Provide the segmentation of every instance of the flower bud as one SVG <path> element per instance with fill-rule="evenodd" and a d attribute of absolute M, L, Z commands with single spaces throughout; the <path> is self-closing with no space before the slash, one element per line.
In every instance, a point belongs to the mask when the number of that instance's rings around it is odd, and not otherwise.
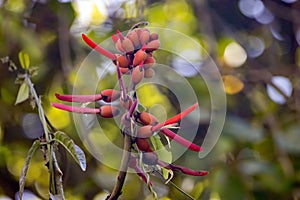
<path fill-rule="evenodd" d="M 147 58 L 147 56 L 146 52 L 141 49 L 137 51 L 134 56 L 133 62 L 133 66 L 137 66 L 138 65 Z"/>
<path fill-rule="evenodd" d="M 141 45 L 143 45 L 147 43 L 148 43 L 148 42 L 150 38 L 150 34 L 148 30 L 146 29 L 144 29 L 140 34 L 139 39 L 141 43 Z"/>
<path fill-rule="evenodd" d="M 129 32 L 128 31 L 127 38 L 131 40 L 135 47 L 136 48 L 138 48 L 140 45 L 140 41 L 138 36 L 136 32 L 136 31 L 133 30 Z"/>
<path fill-rule="evenodd" d="M 116 90 L 112 89 L 108 89 L 101 91 L 102 99 L 102 100 L 106 102 L 111 102 L 117 100 L 120 96 L 120 92 Z"/>
<path fill-rule="evenodd" d="M 119 68 L 121 73 L 124 74 L 128 74 L 129 72 L 129 68 Z"/>
<path fill-rule="evenodd" d="M 115 44 L 116 49 L 121 52 L 124 53 L 125 51 L 122 46 L 121 40 L 119 38 Z"/>
<path fill-rule="evenodd" d="M 138 117 L 139 120 L 145 125 L 154 125 L 158 123 L 158 119 L 157 121 L 156 117 L 149 113 L 145 112 L 141 112 Z"/>
<path fill-rule="evenodd" d="M 147 69 L 151 67 L 155 64 L 156 61 L 155 60 L 152 56 L 148 56 L 145 60 L 144 63 L 143 67 L 145 68 L 143 69 Z"/>
<path fill-rule="evenodd" d="M 159 40 L 152 40 L 154 41 L 150 41 L 146 46 L 146 50 L 151 52 L 152 51 L 156 50 L 160 47 L 160 43 Z"/>
<path fill-rule="evenodd" d="M 140 138 L 148 138 L 152 136 L 153 134 L 152 129 L 151 131 L 152 127 L 151 125 L 145 125 L 147 126 L 140 127 L 137 133 L 137 137 Z"/>
<path fill-rule="evenodd" d="M 135 28 L 137 29 L 134 29 L 137 34 L 137 35 L 140 39 L 141 32 L 142 34 L 143 29 L 139 28 Z"/>
<path fill-rule="evenodd" d="M 158 157 L 156 153 L 154 152 L 146 152 L 148 153 L 143 153 L 143 155 L 142 159 L 143 163 L 144 163 L 148 165 L 156 165 L 158 161 Z"/>
<path fill-rule="evenodd" d="M 129 64 L 130 64 L 130 60 L 125 56 L 124 55 L 120 55 L 120 57 L 119 55 L 117 59 L 119 66 L 119 67 L 124 68 L 128 68 Z"/>
<path fill-rule="evenodd" d="M 144 74 L 144 78 L 151 78 L 155 75 L 155 71 L 151 68 L 149 68 L 145 70 Z"/>
<path fill-rule="evenodd" d="M 132 72 L 131 79 L 132 83 L 135 85 L 136 85 L 143 79 L 144 75 L 144 71 L 143 67 L 139 67 L 139 66 L 135 68 L 134 68 Z"/>
<path fill-rule="evenodd" d="M 108 105 L 103 105 L 105 106 L 101 106 L 100 109 L 100 113 L 99 113 L 101 117 L 106 118 L 111 118 L 119 114 L 120 111 L 119 110 L 117 107 Z"/>
<path fill-rule="evenodd" d="M 122 47 L 126 53 L 130 53 L 129 54 L 133 52 L 134 50 L 134 46 L 130 39 L 129 39 L 125 37 L 123 41 L 121 41 Z"/>
<path fill-rule="evenodd" d="M 144 138 L 137 138 L 136 143 L 139 149 L 140 150 L 144 152 L 150 152 L 152 151 L 150 147 L 150 143 L 149 143 L 148 139 Z"/>
<path fill-rule="evenodd" d="M 157 40 L 159 37 L 157 33 L 154 33 L 150 34 L 150 40 L 152 41 L 153 40 Z"/>

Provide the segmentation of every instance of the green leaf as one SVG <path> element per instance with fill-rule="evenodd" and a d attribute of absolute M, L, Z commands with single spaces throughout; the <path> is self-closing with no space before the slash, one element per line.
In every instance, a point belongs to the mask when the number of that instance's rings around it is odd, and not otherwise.
<path fill-rule="evenodd" d="M 19 89 L 16 100 L 15 105 L 16 105 L 28 99 L 29 97 L 29 88 L 27 84 L 28 83 L 23 82 Z"/>
<path fill-rule="evenodd" d="M 140 113 L 146 111 L 145 105 L 144 107 L 142 104 L 138 103 L 137 109 L 139 113 L 140 111 Z"/>
<path fill-rule="evenodd" d="M 57 131 L 54 135 L 54 140 L 58 142 L 71 154 L 74 159 L 79 165 L 84 172 L 86 169 L 86 160 L 84 152 L 82 151 L 80 147 L 76 145 L 72 139 L 70 138 L 64 133 L 60 131 Z"/>
<path fill-rule="evenodd" d="M 20 63 L 23 69 L 28 69 L 30 64 L 29 54 L 28 56 L 28 54 L 21 51 L 20 53 L 19 51 L 19 55 L 18 53 Z"/>
<path fill-rule="evenodd" d="M 166 149 L 162 142 L 161 143 L 160 136 L 158 135 L 152 137 L 150 137 L 150 140 L 155 149 L 159 159 L 168 163 L 171 163 L 172 161 L 172 153 Z M 163 176 L 166 180 L 167 178 L 168 180 L 170 171 L 166 169 L 162 168 Z"/>
<path fill-rule="evenodd" d="M 40 142 L 39 140 L 35 140 L 28 152 L 27 155 L 24 166 L 23 166 L 19 181 L 19 196 L 21 200 L 22 198 L 22 197 L 24 190 L 26 178 L 26 176 L 31 159 L 36 151 L 39 147 L 40 146 Z"/>

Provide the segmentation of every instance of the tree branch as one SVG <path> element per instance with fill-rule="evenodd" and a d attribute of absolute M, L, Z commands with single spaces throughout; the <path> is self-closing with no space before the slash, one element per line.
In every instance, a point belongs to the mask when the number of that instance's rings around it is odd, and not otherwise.
<path fill-rule="evenodd" d="M 122 190 L 125 180 L 128 168 L 128 163 L 130 158 L 131 150 L 131 136 L 123 132 L 124 136 L 123 154 L 121 164 L 119 171 L 118 178 L 117 176 L 117 181 L 112 192 L 106 199 L 109 200 L 117 200 L 120 195 L 122 194 Z"/>

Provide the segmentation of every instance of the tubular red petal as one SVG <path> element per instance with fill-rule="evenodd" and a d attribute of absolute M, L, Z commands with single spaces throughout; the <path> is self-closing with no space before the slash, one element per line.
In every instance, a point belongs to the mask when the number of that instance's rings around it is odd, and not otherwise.
<path fill-rule="evenodd" d="M 112 39 L 115 44 L 118 40 L 120 38 L 114 34 L 112 34 Z"/>
<path fill-rule="evenodd" d="M 194 176 L 204 176 L 208 174 L 209 173 L 208 171 L 204 171 L 200 170 L 199 171 L 190 169 L 185 167 L 171 164 L 166 163 L 160 160 L 158 161 L 158 165 L 159 165 L 167 169 L 170 169 L 174 171 L 179 171 L 185 174 L 191 175 Z"/>
<path fill-rule="evenodd" d="M 146 44 L 144 44 L 141 49 L 144 51 L 146 50 Z"/>
<path fill-rule="evenodd" d="M 158 124 L 152 127 L 152 130 L 155 131 L 156 131 L 164 126 L 168 125 L 173 124 L 179 121 L 194 110 L 198 105 L 198 103 L 195 103 L 195 104 L 188 108 L 182 112 L 169 119 L 164 122 Z"/>
<path fill-rule="evenodd" d="M 56 108 L 70 112 L 82 113 L 87 114 L 96 114 L 100 113 L 100 109 L 98 108 L 87 108 L 71 106 L 62 104 L 55 103 L 51 103 L 52 106 Z"/>
<path fill-rule="evenodd" d="M 117 32 L 118 36 L 121 40 L 124 40 L 124 36 L 122 34 L 119 30 L 115 31 Z"/>
<path fill-rule="evenodd" d="M 161 129 L 160 132 L 162 133 L 171 139 L 172 139 L 178 143 L 188 148 L 193 151 L 199 152 L 204 149 L 199 146 L 193 143 L 178 135 L 172 131 L 168 129 L 164 128 L 165 129 Z"/>
<path fill-rule="evenodd" d="M 114 61 L 115 59 L 116 61 L 116 55 L 112 53 L 98 45 L 89 38 L 84 34 L 82 34 L 82 37 L 85 42 L 92 48 L 94 49 L 101 54 Z"/>
<path fill-rule="evenodd" d="M 89 95 L 61 95 L 57 93 L 55 95 L 57 99 L 64 101 L 71 102 L 77 102 L 81 103 L 92 102 L 97 101 L 102 99 L 102 95 L 101 94 Z"/>

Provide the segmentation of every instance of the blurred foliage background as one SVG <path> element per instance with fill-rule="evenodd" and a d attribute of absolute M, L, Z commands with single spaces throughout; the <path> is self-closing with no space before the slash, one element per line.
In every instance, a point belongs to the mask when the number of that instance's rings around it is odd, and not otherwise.
<path fill-rule="evenodd" d="M 300 199 L 300 84 L 299 80 L 300 74 L 300 2 L 296 0 L 241 0 L 237 1 L 223 0 L 175 0 L 156 1 L 134 0 L 127 1 L 121 0 L 106 1 L 88 0 L 33 0 L 0 0 L 0 58 L 8 56 L 18 65 L 18 53 L 22 50 L 29 54 L 33 65 L 38 66 L 38 75 L 33 78 L 37 91 L 41 95 L 47 116 L 56 128 L 64 131 L 85 149 L 77 133 L 71 117 L 68 113 L 51 108 L 48 102 L 55 101 L 54 92 L 71 93 L 77 68 L 90 50 L 82 41 L 80 35 L 84 32 L 94 40 L 100 42 L 108 38 L 118 29 L 127 30 L 137 22 L 147 20 L 153 26 L 174 29 L 187 35 L 202 45 L 217 65 L 221 73 L 227 98 L 227 116 L 222 135 L 211 153 L 200 161 L 194 152 L 186 152 L 176 163 L 196 169 L 205 169 L 211 172 L 207 177 L 199 178 L 176 174 L 172 181 L 196 199 Z M 9 72 L 7 64 L 1 64 L 0 75 L 0 199 L 13 199 L 18 189 L 18 181 L 27 151 L 35 138 L 39 137 L 42 131 L 37 112 L 30 107 L 28 101 L 16 106 L 14 104 L 19 86 L 15 84 L 16 74 Z M 64 174 L 64 182 L 67 199 L 103 199 L 112 188 L 117 172 L 101 164 L 86 150 L 88 165 L 87 171 L 83 173 L 64 151 L 60 148 L 59 155 L 60 165 Z M 27 199 L 47 198 L 48 174 L 43 162 L 42 154 L 38 152 L 30 166 L 26 187 Z M 210 97 L 203 84 L 197 83 L 191 69 L 183 63 L 179 70 L 174 58 L 156 54 L 158 63 L 166 63 L 176 69 L 190 81 L 203 105 L 209 105 Z M 122 199 L 152 199 L 147 187 L 137 176 L 128 175 Z M 188 199 L 171 184 L 165 185 L 161 179 L 154 179 L 155 188 L 162 199 Z M 209 122 L 208 118 L 201 121 L 198 134 L 194 141 L 200 145 Z M 111 88 L 110 80 L 101 80 L 101 87 Z M 170 44 L 179 38 L 162 39 L 161 43 Z M 172 104 L 172 96 L 168 96 L 168 106 Z M 167 102 L 163 96 L 156 101 Z M 106 126 L 111 130 L 111 121 Z M 158 103 L 145 101 L 144 104 Z"/>

